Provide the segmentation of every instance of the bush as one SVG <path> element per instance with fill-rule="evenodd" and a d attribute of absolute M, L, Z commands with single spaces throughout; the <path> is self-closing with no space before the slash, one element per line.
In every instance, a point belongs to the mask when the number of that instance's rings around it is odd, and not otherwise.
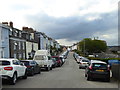
<path fill-rule="evenodd" d="M 90 57 L 86 57 L 90 60 L 98 60 L 108 63 L 108 60 L 120 60 L 120 58 L 100 58 Z"/>

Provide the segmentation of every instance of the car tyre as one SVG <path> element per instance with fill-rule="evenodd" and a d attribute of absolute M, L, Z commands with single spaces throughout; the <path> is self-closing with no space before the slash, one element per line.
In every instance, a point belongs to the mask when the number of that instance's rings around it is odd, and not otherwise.
<path fill-rule="evenodd" d="M 50 70 L 52 70 L 52 66 L 51 65 Z"/>
<path fill-rule="evenodd" d="M 38 74 L 42 73 L 41 72 L 41 69 L 39 68 Z"/>
<path fill-rule="evenodd" d="M 21 78 L 26 79 L 27 79 L 27 71 L 26 69 L 24 76 Z"/>
<path fill-rule="evenodd" d="M 81 67 L 78 68 L 81 69 Z"/>
<path fill-rule="evenodd" d="M 110 82 L 110 76 L 109 78 L 105 79 L 106 82 Z"/>
<path fill-rule="evenodd" d="M 50 66 L 48 66 L 47 68 L 46 66 L 46 71 L 50 71 Z"/>
<path fill-rule="evenodd" d="M 15 85 L 17 80 L 17 73 L 14 73 L 12 78 L 10 79 L 10 83 L 11 85 Z"/>
<path fill-rule="evenodd" d="M 86 75 L 87 77 L 87 81 L 90 81 L 92 79 L 88 76 L 90 75 Z"/>
<path fill-rule="evenodd" d="M 30 75 L 33 76 L 34 75 L 34 71 L 33 68 Z"/>

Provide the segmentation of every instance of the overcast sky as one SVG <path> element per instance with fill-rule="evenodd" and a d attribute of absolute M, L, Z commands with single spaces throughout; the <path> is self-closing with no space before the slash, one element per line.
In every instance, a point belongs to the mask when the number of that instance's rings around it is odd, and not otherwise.
<path fill-rule="evenodd" d="M 7 22 L 11 21 L 14 23 L 14 27 L 20 29 L 24 26 L 32 27 L 33 28 L 41 32 L 43 32 L 50 37 L 54 38 L 55 39 L 62 45 L 71 45 L 83 39 L 84 38 L 89 38 L 98 37 L 99 39 L 107 41 L 108 46 L 109 45 L 118 45 L 118 1 L 120 0 L 2 0 L 0 4 L 0 22 L 9 21 Z"/>

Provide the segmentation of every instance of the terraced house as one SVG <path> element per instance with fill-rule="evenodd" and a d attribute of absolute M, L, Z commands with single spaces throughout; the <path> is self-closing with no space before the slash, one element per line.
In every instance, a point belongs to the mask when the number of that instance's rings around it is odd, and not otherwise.
<path fill-rule="evenodd" d="M 9 58 L 26 59 L 31 59 L 33 58 L 36 51 L 39 50 L 48 50 L 50 53 L 51 46 L 57 48 L 58 50 L 59 46 L 59 43 L 53 39 L 49 37 L 46 35 L 44 34 L 46 33 L 39 32 L 33 29 L 34 28 L 23 27 L 22 30 L 15 28 L 14 29 L 13 22 L 2 22 L 0 25 L 0 58 Z"/>

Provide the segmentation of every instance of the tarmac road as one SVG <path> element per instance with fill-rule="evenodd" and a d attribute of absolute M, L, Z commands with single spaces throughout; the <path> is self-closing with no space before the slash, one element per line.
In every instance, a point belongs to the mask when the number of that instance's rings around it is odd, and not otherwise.
<path fill-rule="evenodd" d="M 73 57 L 72 53 L 69 53 L 68 58 L 66 60 L 65 64 L 61 67 L 56 68 L 48 72 L 46 71 L 41 72 L 41 74 L 37 74 L 33 76 L 29 76 L 26 80 L 18 80 L 16 84 L 17 85 L 10 85 L 6 83 L 3 83 L 3 88 L 118 88 L 118 83 L 113 79 L 111 79 L 111 82 L 106 82 L 98 80 L 92 81 L 87 81 L 85 77 L 84 78 L 84 74 L 85 70 L 84 69 L 80 69 L 79 70 L 78 65 L 75 61 Z"/>

